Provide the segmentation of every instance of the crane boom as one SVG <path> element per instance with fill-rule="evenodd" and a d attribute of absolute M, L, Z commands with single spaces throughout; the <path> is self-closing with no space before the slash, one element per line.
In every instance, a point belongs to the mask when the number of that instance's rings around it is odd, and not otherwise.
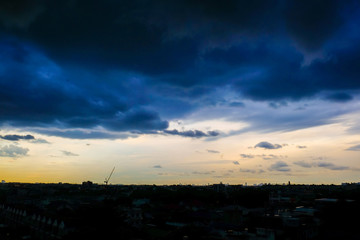
<path fill-rule="evenodd" d="M 108 184 L 108 183 L 115 169 L 115 165 L 111 172 L 108 178 L 105 178 L 105 181 L 104 181 L 107 186 Z"/>

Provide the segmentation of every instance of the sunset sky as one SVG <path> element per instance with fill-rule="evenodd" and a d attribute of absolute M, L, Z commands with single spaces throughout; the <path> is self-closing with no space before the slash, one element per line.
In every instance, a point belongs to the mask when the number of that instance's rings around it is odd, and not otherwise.
<path fill-rule="evenodd" d="M 234 184 L 285 183 L 325 184 L 360 181 L 360 1 L 311 0 L 307 1 L 237 0 L 220 1 L 182 0 L 128 0 L 124 1 L 66 0 L 45 1 L 7 0 L 0 2 L 0 179 L 9 182 L 60 182 L 79 183 L 89 180 L 101 184 L 115 165 L 115 170 L 110 182 L 114 184 L 211 184 L 220 182 Z"/>

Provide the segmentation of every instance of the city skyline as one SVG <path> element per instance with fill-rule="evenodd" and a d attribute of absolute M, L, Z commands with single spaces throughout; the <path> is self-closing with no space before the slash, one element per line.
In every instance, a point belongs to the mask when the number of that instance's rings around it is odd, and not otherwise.
<path fill-rule="evenodd" d="M 242 184 L 275 183 L 336 184 L 344 182 L 359 182 L 360 161 L 360 58 L 360 3 L 356 1 L 206 1 L 103 1 L 31 1 L 19 0 L 0 2 L 0 166 L 2 179 L 8 182 L 59 182 L 80 183 L 88 180 L 102 184 L 115 166 L 110 184 L 209 184 L 217 183 Z"/>

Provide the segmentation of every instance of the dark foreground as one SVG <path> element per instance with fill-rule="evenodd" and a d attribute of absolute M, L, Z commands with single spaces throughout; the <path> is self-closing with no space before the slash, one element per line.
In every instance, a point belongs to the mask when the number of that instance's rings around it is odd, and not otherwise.
<path fill-rule="evenodd" d="M 205 186 L 193 186 L 175 185 L 169 186 L 139 185 L 103 186 L 84 181 L 83 185 L 63 184 L 32 184 L 6 183 L 0 184 L 0 239 L 61 239 L 65 240 L 82 239 L 183 239 L 262 239 L 360 239 L 360 231 L 358 224 L 360 209 L 360 184 L 332 185 L 266 185 L 255 187 L 246 187 L 239 185 L 226 185 L 220 184 Z"/>

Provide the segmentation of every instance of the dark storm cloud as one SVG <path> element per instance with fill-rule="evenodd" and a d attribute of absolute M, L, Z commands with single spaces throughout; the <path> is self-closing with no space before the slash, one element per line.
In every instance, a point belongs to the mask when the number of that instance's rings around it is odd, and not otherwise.
<path fill-rule="evenodd" d="M 287 29 L 294 38 L 300 45 L 308 50 L 315 50 L 321 47 L 323 43 L 327 41 L 335 32 L 339 30 L 339 27 L 343 24 L 341 15 L 339 14 L 339 10 L 343 7 L 339 1 L 333 0 L 305 0 L 301 1 L 286 1 L 287 6 L 286 19 Z"/>
<path fill-rule="evenodd" d="M 0 46 L 4 51 L 0 54 L 0 58 L 4 61 L 5 68 L 0 74 L 2 77 L 0 81 L 0 104 L 2 107 L 0 109 L 0 121 L 4 122 L 8 122 L 15 126 L 55 126 L 61 128 L 93 128 L 98 126 L 102 126 L 109 130 L 126 131 L 138 131 L 143 132 L 151 130 L 161 130 L 166 129 L 168 125 L 167 121 L 161 119 L 157 112 L 138 106 L 129 106 L 129 102 L 140 106 L 141 97 L 133 97 L 125 95 L 132 91 L 126 87 L 116 93 L 112 90 L 99 85 L 96 91 L 78 86 L 70 82 L 63 76 L 58 76 L 57 72 L 61 72 L 55 64 L 45 57 L 37 53 L 29 47 L 21 44 L 16 41 L 9 40 L 1 43 Z M 117 96 L 120 92 L 122 96 Z"/>
<path fill-rule="evenodd" d="M 163 26 L 157 26 L 150 23 L 151 7 L 152 3 L 144 1 L 125 1 L 119 2 L 107 1 L 100 4 L 96 1 L 43 1 L 38 4 L 44 9 L 29 25 L 26 30 L 19 33 L 19 29 L 8 28 L 5 21 L 4 32 L 11 34 L 18 34 L 22 37 L 39 45 L 54 58 L 62 62 L 70 62 L 88 66 L 104 68 L 120 66 L 133 70 L 151 74 L 178 71 L 188 68 L 193 61 L 197 43 L 186 39 L 181 39 L 170 41 L 164 41 L 163 36 L 166 30 Z M 20 1 L 16 6 L 21 5 Z"/>
<path fill-rule="evenodd" d="M 144 109 L 132 109 L 124 113 L 118 112 L 114 119 L 109 120 L 109 122 L 105 122 L 105 126 L 113 130 L 118 130 L 122 131 L 131 130 L 140 130 L 144 131 L 149 130 L 162 130 L 168 127 L 168 121 L 162 121 L 159 116 L 156 112 Z"/>
<path fill-rule="evenodd" d="M 340 92 L 338 93 L 330 94 L 325 97 L 328 100 L 336 102 L 347 102 L 353 100 L 353 97 L 350 95 L 346 93 Z"/>
<path fill-rule="evenodd" d="M 156 132 L 197 138 L 219 136 L 217 131 L 204 132 L 197 130 L 181 131 L 167 129 L 169 120 L 182 117 L 192 111 L 224 100 L 216 96 L 216 90 L 227 87 L 243 98 L 260 101 L 269 101 L 269 106 L 279 110 L 285 108 L 287 103 L 319 96 L 326 100 L 344 103 L 353 99 L 353 94 L 360 90 L 359 73 L 360 37 L 357 33 L 357 20 L 360 7 L 356 1 L 283 1 L 279 0 L 263 1 L 199 1 L 150 1 L 136 0 L 99 2 L 94 0 L 66 1 L 46 1 L 4 0 L 0 5 L 0 123 L 23 127 L 57 127 L 59 136 L 86 138 L 85 132 L 91 132 L 88 137 L 106 138 L 107 132 L 97 134 L 99 126 L 107 131 L 146 133 Z M 307 127 L 299 120 L 279 122 L 280 129 L 294 129 L 294 126 Z M 255 128 L 264 128 L 265 121 L 249 117 Z M 241 99 L 228 102 L 227 106 L 246 108 Z M 310 121 L 306 115 L 306 124 L 323 124 L 324 120 L 315 118 Z M 321 54 L 307 63 L 308 54 Z M 84 133 L 74 136 L 74 131 Z"/>
<path fill-rule="evenodd" d="M 265 142 L 260 142 L 253 147 L 257 148 L 260 147 L 258 148 L 271 149 L 278 149 L 283 147 L 279 144 L 274 144 L 267 142 L 263 141 Z"/>
<path fill-rule="evenodd" d="M 18 135 L 14 134 L 12 135 L 7 135 L 1 136 L 0 134 L 0 138 L 6 140 L 12 141 L 27 140 L 31 140 L 35 139 L 34 136 L 30 135 Z"/>
<path fill-rule="evenodd" d="M 228 106 L 233 107 L 245 107 L 245 104 L 242 102 L 235 101 L 228 104 L 230 105 Z"/>
<path fill-rule="evenodd" d="M 10 1 L 0 1 L 0 20 L 4 26 L 11 28 L 27 28 L 36 18 L 43 10 L 44 12 L 44 7 L 40 4 L 40 1 L 16 0 Z"/>

